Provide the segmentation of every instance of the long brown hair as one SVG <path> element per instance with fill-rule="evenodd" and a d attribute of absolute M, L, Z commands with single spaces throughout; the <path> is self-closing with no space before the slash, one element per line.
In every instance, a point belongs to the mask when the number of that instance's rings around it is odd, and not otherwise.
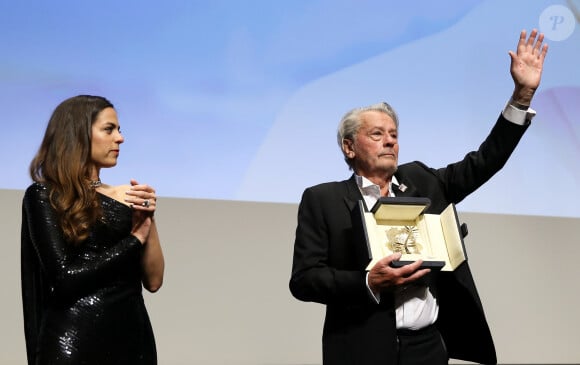
<path fill-rule="evenodd" d="M 80 95 L 67 99 L 56 107 L 48 123 L 43 140 L 37 153 L 31 162 L 29 170 L 32 180 L 48 186 L 50 203 L 56 211 L 61 228 L 66 239 L 73 243 L 80 243 L 88 237 L 90 228 L 103 215 L 94 188 L 89 185 L 90 175 L 94 167 L 91 157 L 91 135 L 92 125 L 101 111 L 106 108 L 113 107 L 112 103 L 100 96 Z"/>

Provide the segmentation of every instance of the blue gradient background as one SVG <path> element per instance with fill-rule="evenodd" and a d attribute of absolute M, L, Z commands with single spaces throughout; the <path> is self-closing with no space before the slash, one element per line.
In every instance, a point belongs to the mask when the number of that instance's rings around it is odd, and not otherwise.
<path fill-rule="evenodd" d="M 116 105 L 125 139 L 117 168 L 102 171 L 102 180 L 114 184 L 127 183 L 131 177 L 155 186 L 160 196 L 297 203 L 304 188 L 320 182 L 346 179 L 350 174 L 334 139 L 339 118 L 350 108 L 388 100 L 400 116 L 400 163 L 418 159 L 436 167 L 458 160 L 481 143 L 512 92 L 508 50 L 515 50 L 520 30 L 536 28 L 555 36 L 562 25 L 542 22 L 541 13 L 551 5 L 562 5 L 574 10 L 576 3 L 563 1 L 355 1 L 161 1 L 55 1 L 8 2 L 0 1 L 0 92 L 3 138 L 0 148 L 3 170 L 0 180 L 0 189 L 23 189 L 31 182 L 26 169 L 38 147 L 51 111 L 64 99 L 77 94 L 95 94 L 107 97 Z M 532 106 L 539 113 L 504 170 L 458 206 L 459 210 L 490 213 L 580 217 L 578 190 L 580 186 L 580 72 L 580 36 L 576 19 L 564 12 L 561 18 L 575 29 L 565 40 L 551 40 L 542 83 Z"/>

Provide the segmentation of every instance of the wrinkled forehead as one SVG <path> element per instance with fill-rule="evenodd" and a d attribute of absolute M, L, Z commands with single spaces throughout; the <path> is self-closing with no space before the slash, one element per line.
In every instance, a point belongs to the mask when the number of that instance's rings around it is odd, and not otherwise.
<path fill-rule="evenodd" d="M 360 113 L 360 129 L 368 130 L 374 128 L 379 128 L 385 130 L 397 130 L 396 124 L 392 118 L 387 114 L 380 111 L 371 110 Z"/>

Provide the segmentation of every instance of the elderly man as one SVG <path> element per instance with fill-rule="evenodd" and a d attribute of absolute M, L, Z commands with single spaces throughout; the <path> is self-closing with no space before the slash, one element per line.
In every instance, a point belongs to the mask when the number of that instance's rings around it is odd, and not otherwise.
<path fill-rule="evenodd" d="M 514 91 L 488 136 L 477 151 L 469 152 L 464 159 L 441 168 L 431 168 L 420 162 L 398 165 L 398 120 L 395 112 L 386 102 L 352 110 L 343 117 L 338 128 L 338 141 L 348 166 L 354 173 L 349 180 L 319 184 L 305 190 L 299 208 L 290 289 L 296 299 L 326 304 L 326 315 L 323 332 L 323 363 L 331 365 L 344 364 L 427 365 L 448 364 L 449 357 L 493 365 L 497 362 L 492 336 L 467 262 L 462 263 L 454 272 L 434 272 L 421 267 L 421 260 L 396 269 L 390 263 L 400 258 L 399 252 L 382 259 L 367 272 L 369 258 L 357 206 L 361 199 L 369 209 L 381 197 L 427 197 L 432 201 L 425 213 L 438 214 L 451 203 L 458 203 L 488 180 L 503 167 L 528 127 L 535 112 L 529 108 L 534 94 L 540 83 L 543 66 L 548 47 L 543 42 L 543 35 L 533 29 L 528 38 L 525 29 L 520 35 L 516 51 L 509 51 L 511 59 L 510 71 L 514 82 Z"/>

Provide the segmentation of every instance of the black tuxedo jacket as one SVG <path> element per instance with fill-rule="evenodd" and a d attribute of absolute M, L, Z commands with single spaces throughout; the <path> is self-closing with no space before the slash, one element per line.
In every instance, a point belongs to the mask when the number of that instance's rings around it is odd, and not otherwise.
<path fill-rule="evenodd" d="M 305 189 L 299 207 L 290 288 L 293 295 L 300 300 L 326 304 L 326 314 L 323 332 L 323 362 L 330 365 L 345 364 L 396 364 L 396 328 L 393 296 L 388 292 L 381 293 L 381 301 L 378 305 L 369 295 L 366 284 L 366 268 L 369 258 L 358 208 L 358 201 L 363 199 L 353 176 L 345 181 L 324 183 Z M 406 191 L 394 190 L 396 196 L 428 197 L 432 202 L 425 213 L 439 214 L 451 203 L 458 203 L 488 180 L 503 167 L 527 128 L 510 122 L 501 115 L 490 133 L 478 150 L 468 153 L 462 160 L 438 169 L 431 168 L 418 161 L 400 165 L 395 175 L 399 183 L 407 187 Z M 431 273 L 430 286 L 435 292 L 440 308 L 436 324 L 444 339 L 450 358 L 492 364 L 497 362 L 492 338 L 468 263 L 464 262 L 453 272 Z M 434 151 L 442 146 L 433 145 Z"/>

